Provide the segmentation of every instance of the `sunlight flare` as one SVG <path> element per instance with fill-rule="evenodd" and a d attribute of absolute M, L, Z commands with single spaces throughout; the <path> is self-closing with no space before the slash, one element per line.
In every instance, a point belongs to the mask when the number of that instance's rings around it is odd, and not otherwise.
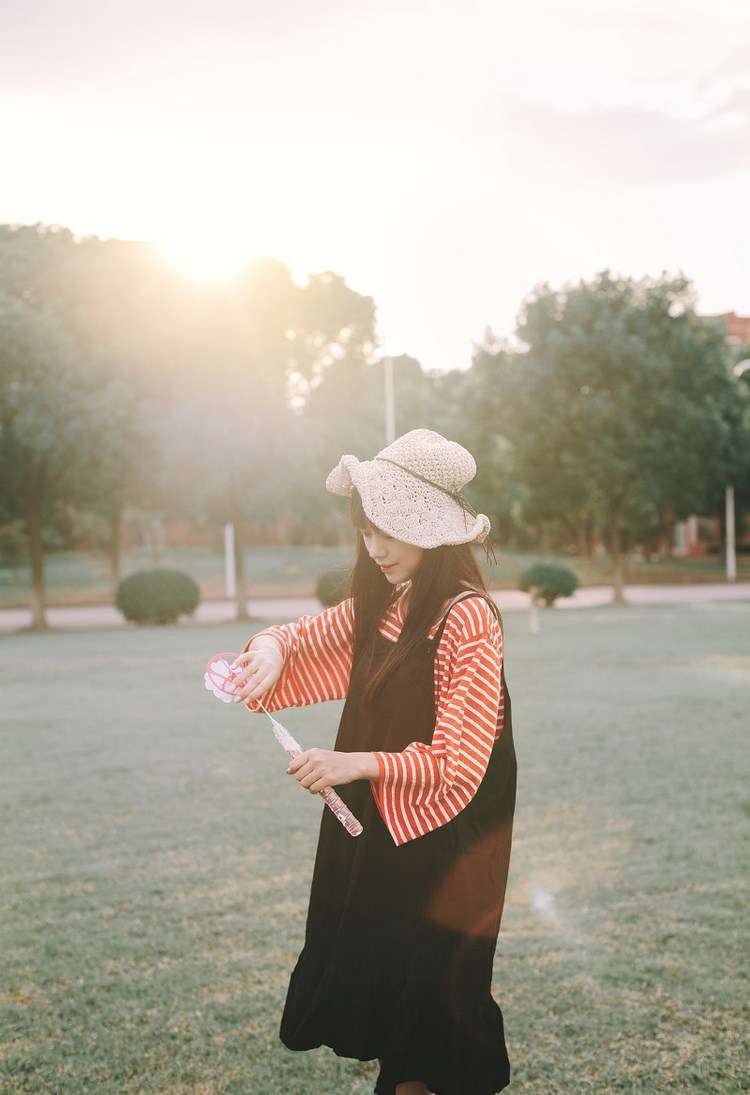
<path fill-rule="evenodd" d="M 161 241 L 159 245 L 166 261 L 190 279 L 205 283 L 226 281 L 238 274 L 240 270 L 252 261 L 253 255 L 246 241 L 242 239 L 232 239 L 219 230 L 214 234 L 202 236 L 193 235 Z"/>

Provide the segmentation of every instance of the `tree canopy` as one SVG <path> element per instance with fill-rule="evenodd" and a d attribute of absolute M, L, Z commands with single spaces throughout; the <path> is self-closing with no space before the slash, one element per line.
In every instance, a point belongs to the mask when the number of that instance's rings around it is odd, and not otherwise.
<path fill-rule="evenodd" d="M 516 452 L 516 471 L 530 492 L 530 506 L 558 516 L 593 514 L 606 534 L 617 568 L 617 596 L 621 596 L 623 543 L 670 513 L 681 518 L 704 508 L 733 473 L 736 457 L 737 390 L 728 365 L 726 342 L 718 330 L 696 319 L 692 286 L 684 277 L 618 278 L 604 270 L 591 281 L 557 290 L 541 284 L 525 301 L 518 332 L 528 349 L 499 361 L 504 397 L 498 404 L 498 417 Z"/>

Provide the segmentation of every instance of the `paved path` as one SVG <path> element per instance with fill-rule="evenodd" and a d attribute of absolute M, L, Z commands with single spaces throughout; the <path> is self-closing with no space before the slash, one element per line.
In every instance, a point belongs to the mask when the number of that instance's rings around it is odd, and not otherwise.
<path fill-rule="evenodd" d="M 632 604 L 686 603 L 734 600 L 750 601 L 750 582 L 706 583 L 662 585 L 630 585 L 626 587 L 626 598 Z M 119 611 L 110 604 L 77 607 L 51 607 L 46 611 L 50 628 L 99 628 L 128 626 Z M 314 614 L 322 610 L 322 604 L 314 597 L 290 598 L 250 598 L 247 609 L 254 618 L 269 622 L 293 620 L 304 614 Z M 563 609 L 592 607 L 611 603 L 611 586 L 593 586 L 577 590 L 573 596 L 559 599 L 556 606 Z M 234 603 L 226 600 L 209 600 L 200 604 L 190 622 L 213 623 L 232 621 L 235 617 Z M 25 609 L 0 609 L 0 632 L 14 632 L 30 625 L 30 611 Z M 503 611 L 527 610 L 529 606 L 528 594 L 515 590 L 499 590 L 492 594 Z"/>

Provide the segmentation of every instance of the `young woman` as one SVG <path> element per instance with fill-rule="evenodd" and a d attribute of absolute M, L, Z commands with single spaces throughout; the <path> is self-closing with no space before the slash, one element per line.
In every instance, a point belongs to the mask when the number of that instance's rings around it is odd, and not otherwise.
<path fill-rule="evenodd" d="M 428 429 L 406 433 L 367 462 L 345 454 L 325 480 L 329 491 L 349 496 L 352 521 L 361 534 L 346 599 L 320 613 L 260 631 L 244 646 L 239 697 L 251 711 L 277 710 L 335 699 L 346 699 L 333 750 L 310 748 L 290 763 L 288 772 L 313 794 L 332 785 L 363 825 L 363 833 L 352 838 L 328 808 L 322 811 L 303 948 L 292 973 L 280 1027 L 281 1042 L 294 1051 L 328 1045 L 340 1056 L 380 1062 L 375 1095 L 492 1095 L 509 1085 L 510 1073 L 502 1013 L 490 992 L 493 961 L 506 890 L 516 792 L 516 759 L 512 735 L 510 699 L 504 679 L 502 618 L 485 588 L 470 543 L 485 541 L 491 524 L 484 514 L 476 514 L 458 492 L 477 470 L 469 451 Z"/>

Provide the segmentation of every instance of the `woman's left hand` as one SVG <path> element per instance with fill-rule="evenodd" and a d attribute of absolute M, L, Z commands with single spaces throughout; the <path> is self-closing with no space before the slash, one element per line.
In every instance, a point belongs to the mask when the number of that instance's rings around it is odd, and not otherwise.
<path fill-rule="evenodd" d="M 304 751 L 290 761 L 287 772 L 292 775 L 307 789 L 312 793 L 318 793 L 326 788 L 350 783 L 363 777 L 362 753 L 334 751 L 317 748 L 312 748 Z"/>

